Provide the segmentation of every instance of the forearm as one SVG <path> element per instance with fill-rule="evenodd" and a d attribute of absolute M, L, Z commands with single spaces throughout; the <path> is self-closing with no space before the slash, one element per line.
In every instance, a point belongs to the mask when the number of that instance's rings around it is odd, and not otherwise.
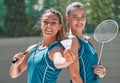
<path fill-rule="evenodd" d="M 71 78 L 72 82 L 73 83 L 83 83 L 82 79 L 80 77 L 76 76 L 75 76 Z"/>
<path fill-rule="evenodd" d="M 78 72 L 77 72 L 73 70 L 72 69 L 72 73 L 70 73 L 70 77 L 72 81 L 72 83 L 83 83 L 83 81 Z"/>
<path fill-rule="evenodd" d="M 21 63 L 18 67 L 16 64 L 12 64 L 10 68 L 10 76 L 11 78 L 15 78 L 21 75 L 27 68 L 27 66 L 22 64 Z"/>
<path fill-rule="evenodd" d="M 29 52 L 27 52 L 26 55 L 23 55 L 23 53 L 19 53 L 14 56 L 13 58 L 17 58 L 18 60 L 18 61 L 12 64 L 10 68 L 10 72 L 9 70 L 10 76 L 11 78 L 15 78 L 21 75 L 27 68 L 27 61 L 29 56 Z"/>
<path fill-rule="evenodd" d="M 56 64 L 55 66 L 58 68 L 65 68 L 69 66 L 72 62 L 68 62 L 66 61 L 61 64 Z"/>
<path fill-rule="evenodd" d="M 18 66 L 14 64 L 12 64 L 10 68 L 10 76 L 11 78 L 15 78 L 19 76 L 20 72 L 19 74 L 19 66 Z"/>
<path fill-rule="evenodd" d="M 72 83 L 83 83 L 83 81 L 79 73 L 79 66 L 76 65 L 76 63 L 74 63 L 70 65 L 69 68 L 70 77 L 72 81 Z"/>

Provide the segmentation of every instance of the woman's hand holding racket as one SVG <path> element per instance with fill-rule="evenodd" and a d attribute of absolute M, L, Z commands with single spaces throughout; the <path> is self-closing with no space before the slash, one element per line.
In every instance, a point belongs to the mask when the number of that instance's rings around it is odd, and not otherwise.
<path fill-rule="evenodd" d="M 29 55 L 29 52 L 28 51 L 24 53 L 20 52 L 16 54 L 13 56 L 13 60 L 12 63 L 15 64 L 20 65 L 23 61 L 25 58 L 26 57 L 30 56 Z"/>
<path fill-rule="evenodd" d="M 102 65 L 96 65 L 92 67 L 94 68 L 94 73 L 100 77 L 101 78 L 103 78 L 106 74 L 106 70 L 104 66 Z"/>
<path fill-rule="evenodd" d="M 107 43 L 113 40 L 117 35 L 119 30 L 118 23 L 116 21 L 112 20 L 106 20 L 102 22 L 97 26 L 97 27 L 94 32 L 94 38 L 97 42 L 102 43 L 100 52 L 98 61 L 97 65 L 100 65 L 99 62 L 100 64 L 102 53 L 104 43 Z M 95 77 L 94 80 L 96 80 L 97 76 L 95 73 Z"/>

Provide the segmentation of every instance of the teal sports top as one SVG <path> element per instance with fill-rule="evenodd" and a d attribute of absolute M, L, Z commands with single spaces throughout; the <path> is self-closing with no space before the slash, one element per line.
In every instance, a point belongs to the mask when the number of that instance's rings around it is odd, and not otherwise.
<path fill-rule="evenodd" d="M 42 49 L 38 49 L 39 44 L 37 45 L 31 50 L 30 55 L 28 61 L 28 65 L 27 63 L 28 67 L 28 83 L 56 83 L 56 80 L 58 76 L 61 71 L 61 69 L 57 69 L 54 65 L 53 61 L 51 61 L 51 60 L 48 56 L 48 52 L 53 48 L 56 46 L 60 46 L 62 45 L 58 42 L 56 42 L 52 44 L 47 47 Z"/>
<path fill-rule="evenodd" d="M 82 78 L 84 83 L 100 83 L 100 79 L 98 75 L 96 79 L 95 81 L 94 79 L 94 73 L 93 66 L 96 65 L 97 65 L 98 60 L 98 56 L 95 50 L 92 45 L 88 40 L 86 37 L 85 40 L 83 40 L 78 37 L 77 38 L 80 45 L 80 48 L 78 49 L 79 59 L 80 73 L 81 78 Z"/>

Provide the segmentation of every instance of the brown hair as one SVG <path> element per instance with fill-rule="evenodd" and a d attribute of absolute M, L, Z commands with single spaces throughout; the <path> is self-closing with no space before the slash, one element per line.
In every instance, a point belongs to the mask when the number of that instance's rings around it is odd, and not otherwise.
<path fill-rule="evenodd" d="M 75 9 L 81 9 L 85 11 L 84 6 L 82 3 L 78 2 L 74 2 L 70 4 L 69 4 L 66 9 L 66 15 L 69 15 L 72 10 Z"/>
<path fill-rule="evenodd" d="M 43 14 L 41 18 L 42 20 L 43 15 L 47 13 L 52 13 L 58 16 L 59 20 L 59 23 L 62 24 L 62 25 L 61 29 L 57 32 L 56 39 L 58 41 L 60 41 L 64 39 L 65 35 L 64 28 L 63 27 L 63 18 L 60 12 L 52 8 L 51 8 L 47 10 L 46 10 Z"/>

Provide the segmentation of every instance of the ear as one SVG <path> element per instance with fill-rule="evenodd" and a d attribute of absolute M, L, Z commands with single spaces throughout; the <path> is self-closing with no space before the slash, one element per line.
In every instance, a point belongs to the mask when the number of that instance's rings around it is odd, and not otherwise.
<path fill-rule="evenodd" d="M 66 21 L 68 21 L 69 17 L 70 16 L 66 15 Z"/>

